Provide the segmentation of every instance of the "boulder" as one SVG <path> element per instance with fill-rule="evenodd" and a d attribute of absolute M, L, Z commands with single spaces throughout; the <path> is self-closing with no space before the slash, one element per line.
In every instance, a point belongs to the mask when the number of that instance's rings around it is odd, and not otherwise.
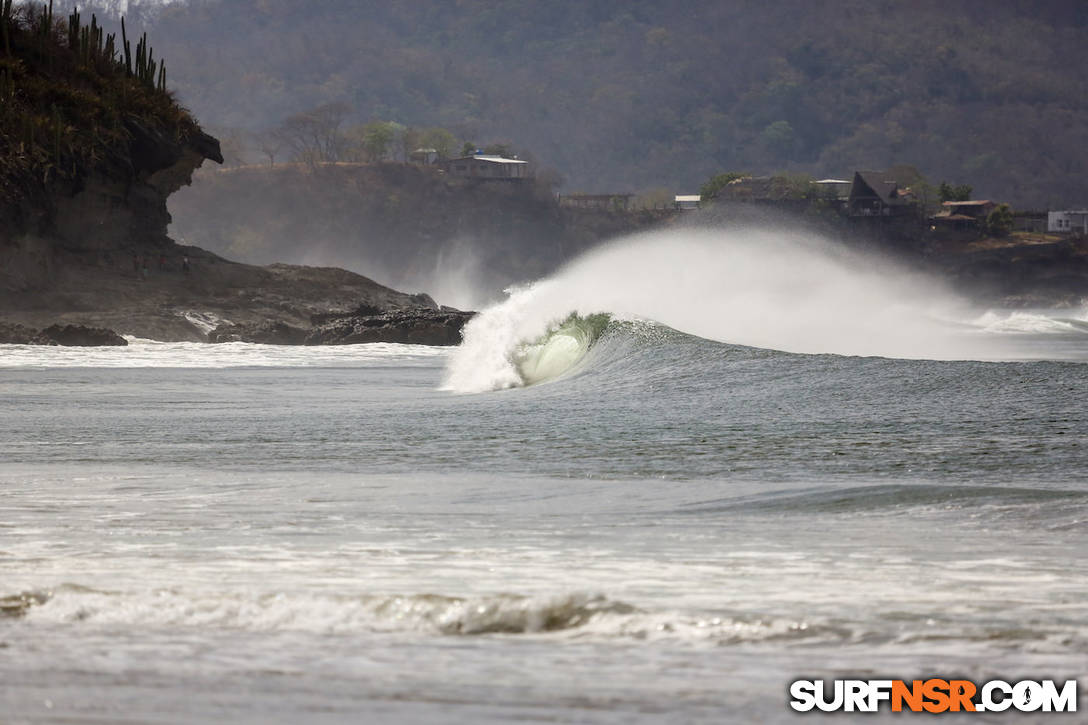
<path fill-rule="evenodd" d="M 63 325 L 55 324 L 41 331 L 41 335 L 57 344 L 64 346 L 125 346 L 129 343 L 121 336 L 112 330 L 105 328 L 76 325 Z"/>

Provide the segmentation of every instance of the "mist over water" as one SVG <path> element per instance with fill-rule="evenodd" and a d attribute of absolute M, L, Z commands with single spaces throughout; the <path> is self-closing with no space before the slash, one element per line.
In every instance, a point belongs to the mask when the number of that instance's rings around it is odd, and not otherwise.
<path fill-rule="evenodd" d="M 1033 331 L 1052 322 L 1034 316 L 984 315 L 940 283 L 874 255 L 852 251 L 816 235 L 796 230 L 765 229 L 689 229 L 653 232 L 613 242 L 578 259 L 550 278 L 511 292 L 507 300 L 484 311 L 465 328 L 465 342 L 450 361 L 445 387 L 455 391 L 472 392 L 521 385 L 524 381 L 515 363 L 519 346 L 537 340 L 568 314 L 610 313 L 618 319 L 646 319 L 708 340 L 790 352 L 944 360 L 969 359 L 1011 359 L 1023 356 L 996 332 Z"/>

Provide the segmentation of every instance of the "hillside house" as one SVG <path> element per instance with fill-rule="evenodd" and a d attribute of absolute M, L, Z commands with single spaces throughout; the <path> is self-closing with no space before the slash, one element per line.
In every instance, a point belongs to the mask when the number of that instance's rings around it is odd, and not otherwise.
<path fill-rule="evenodd" d="M 1070 211 L 1054 211 L 1048 212 L 1048 221 L 1047 228 L 1048 232 L 1073 233 L 1088 235 L 1088 210 L 1072 210 Z"/>
<path fill-rule="evenodd" d="M 851 180 L 845 180 L 829 178 L 813 182 L 817 187 L 820 198 L 827 200 L 848 201 L 852 184 Z"/>
<path fill-rule="evenodd" d="M 432 148 L 417 148 L 409 154 L 409 162 L 421 165 L 432 165 L 436 164 L 439 158 L 438 150 Z"/>
<path fill-rule="evenodd" d="M 984 225 L 989 214 L 996 208 L 996 204 L 989 200 L 972 200 L 970 201 L 947 201 L 942 203 L 942 209 L 937 215 L 930 217 L 930 221 L 934 228 L 941 228 L 955 230 L 962 230 L 979 229 Z"/>
<path fill-rule="evenodd" d="M 849 215 L 855 217 L 878 217 L 899 216 L 913 212 L 916 206 L 916 201 L 912 192 L 908 189 L 902 189 L 894 179 L 888 179 L 883 172 L 856 171 L 850 189 L 847 207 Z"/>
<path fill-rule="evenodd" d="M 502 180 L 517 180 L 529 177 L 528 162 L 517 159 L 511 159 L 496 155 L 476 154 L 474 155 L 453 159 L 447 162 L 447 172 L 452 176 L 483 179 Z"/>
<path fill-rule="evenodd" d="M 677 210 L 695 210 L 699 208 L 701 200 L 701 195 L 676 195 L 674 198 L 674 205 Z"/>

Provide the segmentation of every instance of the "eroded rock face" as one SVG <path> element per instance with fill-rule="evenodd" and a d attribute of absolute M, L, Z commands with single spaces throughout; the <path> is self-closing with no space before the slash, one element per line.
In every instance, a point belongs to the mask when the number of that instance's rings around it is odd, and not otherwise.
<path fill-rule="evenodd" d="M 41 331 L 41 335 L 59 345 L 84 347 L 93 346 L 125 346 L 129 343 L 114 331 L 104 328 L 79 325 L 63 325 L 55 324 Z"/>
<path fill-rule="evenodd" d="M 152 255 L 174 247 L 166 232 L 171 221 L 166 198 L 182 186 L 189 184 L 194 171 L 206 160 L 223 161 L 217 140 L 198 130 L 180 142 L 169 133 L 128 118 L 125 123 L 130 136 L 128 152 L 104 167 L 73 180 L 59 181 L 18 202 L 0 204 L 0 293 L 31 291 L 47 294 L 57 281 L 59 270 L 71 255 L 131 252 Z"/>

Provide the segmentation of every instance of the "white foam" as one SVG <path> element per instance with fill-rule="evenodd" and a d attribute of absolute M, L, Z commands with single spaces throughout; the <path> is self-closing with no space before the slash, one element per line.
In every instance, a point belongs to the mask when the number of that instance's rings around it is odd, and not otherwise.
<path fill-rule="evenodd" d="M 987 311 L 973 322 L 982 332 L 1000 334 L 1059 334 L 1075 332 L 1088 332 L 1088 308 L 1077 311 L 1072 311 L 1062 314 L 1051 311 L 1019 311 L 1007 312 Z"/>
<path fill-rule="evenodd" d="M 576 592 L 531 596 L 496 594 L 463 598 L 433 594 L 339 596 L 290 591 L 250 592 L 244 590 L 195 592 L 167 589 L 120 592 L 108 592 L 64 584 L 55 590 L 30 592 L 5 600 L 22 604 L 26 621 L 42 624 L 76 624 L 111 627 L 208 628 L 268 632 L 294 631 L 333 634 L 368 632 L 412 632 L 429 635 L 554 634 L 595 639 L 680 640 L 692 642 L 728 643 L 782 640 L 839 639 L 848 633 L 813 622 L 782 617 L 733 617 L 644 610 L 599 594 Z"/>
<path fill-rule="evenodd" d="M 222 317 L 211 312 L 190 310 L 179 314 L 205 335 L 223 324 L 232 324 L 230 320 Z"/>
<path fill-rule="evenodd" d="M 400 365 L 431 364 L 449 354 L 446 348 L 428 346 L 381 343 L 329 346 L 285 346 L 244 343 L 221 343 L 161 342 L 126 336 L 130 345 L 119 347 L 78 347 L 19 345 L 0 345 L 0 367 L 23 368 L 107 367 L 112 368 L 220 368 L 243 367 L 343 367 L 394 363 Z"/>
<path fill-rule="evenodd" d="M 449 361 L 445 388 L 460 392 L 478 392 L 520 385 L 514 352 L 569 314 L 611 313 L 621 319 L 648 318 L 687 333 L 723 342 L 801 353 L 826 353 L 923 359 L 1005 359 L 1001 348 L 991 339 L 964 333 L 974 316 L 965 302 L 936 282 L 873 257 L 847 252 L 839 245 L 794 230 L 685 230 L 649 233 L 622 240 L 581 257 L 552 278 L 512 292 L 507 300 L 482 312 L 465 327 L 463 344 Z"/>

